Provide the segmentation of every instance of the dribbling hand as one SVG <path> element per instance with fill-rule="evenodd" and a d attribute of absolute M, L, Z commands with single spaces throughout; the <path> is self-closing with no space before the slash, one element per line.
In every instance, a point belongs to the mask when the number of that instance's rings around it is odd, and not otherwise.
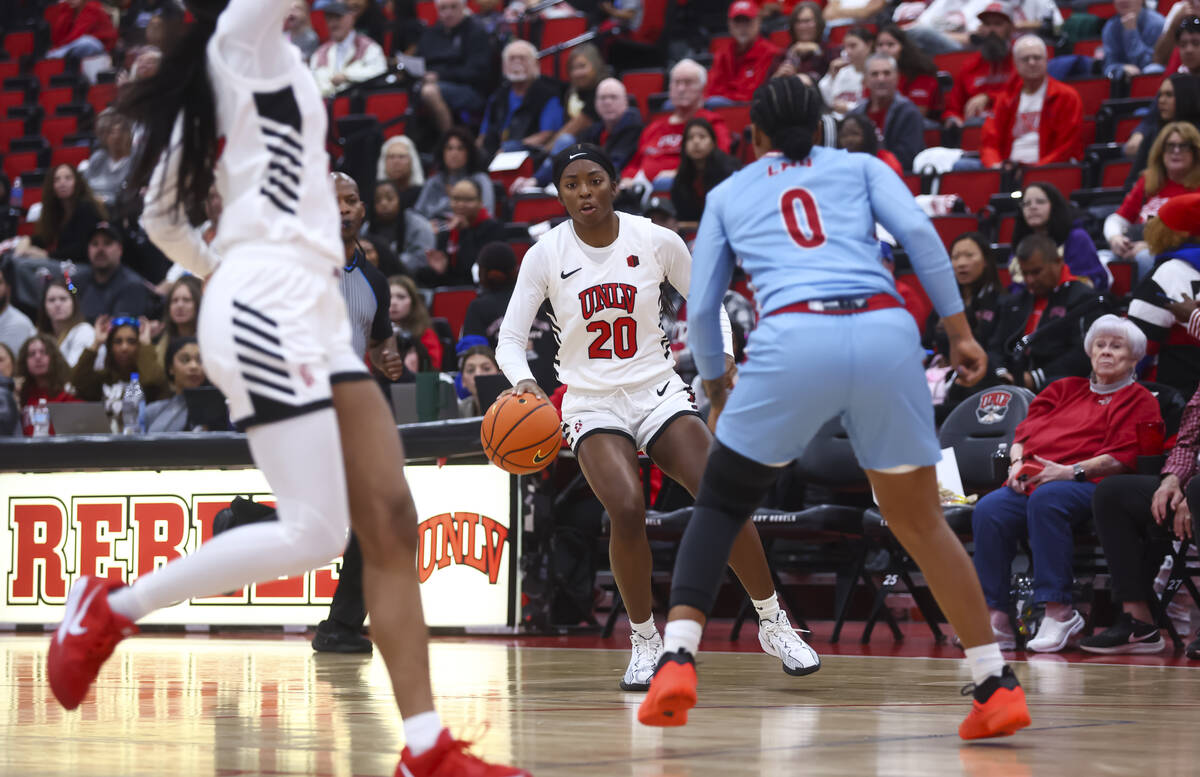
<path fill-rule="evenodd" d="M 543 400 L 548 400 L 547 396 L 535 380 L 525 379 L 520 381 L 513 387 L 501 393 L 499 397 L 518 394 L 532 394 Z"/>

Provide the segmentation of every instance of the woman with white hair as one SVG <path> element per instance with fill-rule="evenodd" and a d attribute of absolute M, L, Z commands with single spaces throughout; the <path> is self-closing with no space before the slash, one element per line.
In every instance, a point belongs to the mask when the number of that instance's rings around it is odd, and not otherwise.
<path fill-rule="evenodd" d="M 1146 352 L 1146 337 L 1132 321 L 1108 314 L 1094 321 L 1083 341 L 1092 366 L 1091 378 L 1067 377 L 1049 384 L 1030 405 L 1028 415 L 1016 429 L 1011 455 L 1012 462 L 1005 486 L 981 498 L 974 512 L 975 566 L 985 593 L 996 638 L 1002 649 L 1014 649 L 1015 641 L 1010 626 L 1012 561 L 1020 541 L 1027 541 L 1032 553 L 1034 602 L 1045 605 L 1045 616 L 1027 649 L 1039 652 L 1058 652 L 1083 629 L 1084 620 L 1072 605 L 1073 527 L 1091 519 L 1093 494 L 1102 478 L 1135 470 L 1138 451 L 1136 427 L 1143 422 L 1162 422 L 1158 403 L 1148 390 L 1134 381 L 1134 368 Z"/>
<path fill-rule="evenodd" d="M 411 139 L 404 135 L 398 135 L 387 139 L 382 145 L 377 168 L 376 181 L 390 180 L 395 184 L 400 196 L 403 207 L 408 208 L 415 204 L 425 180 L 423 168 L 419 155 Z"/>

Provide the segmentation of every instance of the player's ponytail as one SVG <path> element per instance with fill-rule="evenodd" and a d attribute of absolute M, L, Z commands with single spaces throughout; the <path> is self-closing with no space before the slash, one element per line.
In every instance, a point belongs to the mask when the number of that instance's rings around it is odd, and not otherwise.
<path fill-rule="evenodd" d="M 771 139 L 772 146 L 790 159 L 797 161 L 805 159 L 811 151 L 814 143 L 814 137 L 821 115 L 821 99 L 816 90 L 794 77 L 771 78 L 756 90 L 752 101 L 750 117 L 756 127 Z"/>
<path fill-rule="evenodd" d="M 118 101 L 117 110 L 139 125 L 141 141 L 127 185 L 134 192 L 146 186 L 162 154 L 168 147 L 177 117 L 182 113 L 183 121 L 180 168 L 176 190 L 172 192 L 152 192 L 148 196 L 172 198 L 172 208 L 181 208 L 188 216 L 202 214 L 205 200 L 213 183 L 218 147 L 218 133 L 215 102 L 207 71 L 207 45 L 215 30 L 217 18 L 228 0 L 189 0 L 188 6 L 195 18 L 176 40 L 167 43 L 158 72 L 149 78 L 125 85 Z"/>

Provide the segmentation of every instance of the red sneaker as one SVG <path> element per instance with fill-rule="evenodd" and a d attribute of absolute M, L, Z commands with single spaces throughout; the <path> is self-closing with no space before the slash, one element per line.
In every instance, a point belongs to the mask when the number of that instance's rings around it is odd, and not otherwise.
<path fill-rule="evenodd" d="M 684 649 L 663 654 L 650 684 L 650 688 L 638 711 L 638 719 L 643 725 L 666 727 L 684 726 L 687 722 L 688 712 L 697 702 L 697 677 L 693 656 Z"/>
<path fill-rule="evenodd" d="M 420 756 L 414 756 L 408 747 L 403 750 L 400 763 L 394 777 L 532 777 L 531 773 L 512 767 L 490 764 L 467 752 L 471 743 L 454 739 L 447 730 L 443 729 L 435 746 Z"/>
<path fill-rule="evenodd" d="M 109 591 L 122 587 L 122 583 L 86 576 L 74 583 L 69 593 L 63 620 L 52 638 L 47 661 L 47 671 L 52 691 L 60 703 L 68 710 L 74 709 L 82 702 L 105 660 L 111 655 L 117 643 L 126 637 L 138 633 L 139 628 L 131 621 L 109 609 L 107 595 Z"/>
<path fill-rule="evenodd" d="M 959 727 L 960 737 L 965 740 L 1008 736 L 1032 723 L 1023 690 L 1011 668 L 1005 665 L 1002 675 L 989 677 L 982 685 L 968 685 L 964 690 L 964 695 L 973 691 L 974 702 L 972 711 Z"/>

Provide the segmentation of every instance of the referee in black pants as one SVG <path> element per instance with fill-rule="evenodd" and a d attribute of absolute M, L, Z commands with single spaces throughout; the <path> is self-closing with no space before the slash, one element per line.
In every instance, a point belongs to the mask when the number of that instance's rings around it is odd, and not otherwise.
<path fill-rule="evenodd" d="M 391 381 L 400 378 L 404 371 L 403 361 L 394 348 L 393 330 L 388 315 L 390 292 L 386 277 L 366 260 L 357 239 L 366 214 L 356 181 L 342 173 L 334 173 L 346 262 L 339 279 L 351 326 L 353 347 L 360 356 L 369 356 L 372 364 Z M 351 530 L 349 542 L 343 556 L 338 585 L 327 618 L 318 625 L 311 647 L 318 652 L 349 653 L 372 653 L 372 642 L 361 634 L 366 612 L 362 583 L 363 563 L 357 536 Z"/>

